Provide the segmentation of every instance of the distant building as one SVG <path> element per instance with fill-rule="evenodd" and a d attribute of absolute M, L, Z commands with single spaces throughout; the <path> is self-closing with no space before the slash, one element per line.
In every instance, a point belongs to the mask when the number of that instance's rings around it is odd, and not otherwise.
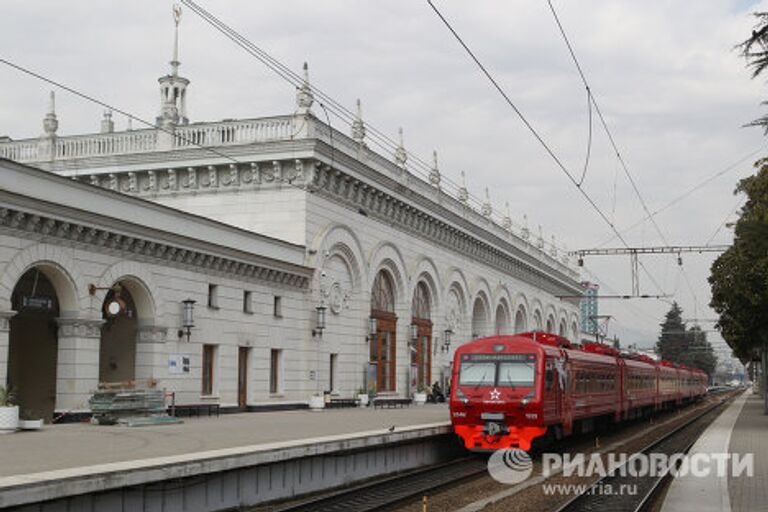
<path fill-rule="evenodd" d="M 597 320 L 598 310 L 598 295 L 599 285 L 586 281 L 580 283 L 583 290 L 583 297 L 580 301 L 580 309 L 581 327 L 582 333 L 588 334 L 593 336 L 597 334 L 598 326 Z"/>

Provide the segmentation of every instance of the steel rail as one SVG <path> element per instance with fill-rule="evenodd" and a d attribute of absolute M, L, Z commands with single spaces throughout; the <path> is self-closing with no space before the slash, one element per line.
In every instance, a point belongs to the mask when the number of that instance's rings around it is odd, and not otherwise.
<path fill-rule="evenodd" d="M 271 512 L 350 512 L 370 512 L 385 509 L 404 501 L 418 497 L 442 487 L 463 481 L 478 475 L 487 473 L 487 462 L 476 457 L 467 457 L 441 464 L 365 483 L 297 503 L 275 507 Z"/>
<path fill-rule="evenodd" d="M 644 509 L 658 493 L 662 482 L 670 476 L 669 468 L 661 475 L 653 477 L 629 477 L 639 479 L 653 479 L 641 497 L 623 494 L 603 494 L 594 492 L 598 487 L 608 485 L 615 489 L 617 485 L 610 482 L 620 478 L 627 478 L 626 475 L 619 475 L 620 470 L 631 462 L 636 454 L 649 452 L 668 441 L 672 441 L 675 436 L 681 435 L 689 429 L 693 429 L 700 420 L 729 403 L 737 395 L 732 395 L 726 399 L 709 407 L 674 429 L 655 440 L 636 452 L 620 465 L 612 469 L 610 473 L 587 486 L 583 493 L 576 495 L 558 507 L 554 512 L 596 511 L 595 503 L 589 501 L 598 499 L 602 500 L 598 509 L 604 509 L 606 499 L 625 500 L 624 502 L 617 502 L 620 510 L 630 510 L 638 512 Z M 675 452 L 687 453 L 698 438 L 698 434 L 692 440 L 683 442 Z M 633 499 L 632 508 L 628 507 L 627 499 Z"/>

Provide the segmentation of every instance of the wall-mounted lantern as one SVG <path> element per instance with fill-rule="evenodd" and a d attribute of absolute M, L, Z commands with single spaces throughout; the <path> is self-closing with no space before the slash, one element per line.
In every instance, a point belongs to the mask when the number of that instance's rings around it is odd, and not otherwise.
<path fill-rule="evenodd" d="M 370 341 L 375 340 L 378 328 L 377 322 L 376 318 L 371 316 L 368 320 L 368 333 L 366 337 L 366 341 Z"/>
<path fill-rule="evenodd" d="M 419 325 L 411 323 L 413 324 L 410 324 L 410 336 L 411 340 L 417 340 L 418 336 L 418 326 Z"/>
<path fill-rule="evenodd" d="M 450 349 L 451 339 L 453 332 L 451 329 L 446 329 L 444 332 L 444 339 L 443 343 L 441 347 L 441 352 L 449 352 Z"/>
<path fill-rule="evenodd" d="M 322 304 L 315 308 L 316 312 L 316 327 L 312 331 L 313 337 L 318 337 L 322 338 L 323 331 L 326 327 L 326 315 L 327 307 Z"/>
<path fill-rule="evenodd" d="M 188 343 L 190 340 L 191 330 L 194 326 L 194 305 L 196 301 L 188 298 L 188 299 L 182 301 L 182 328 L 178 330 L 178 337 L 181 338 L 185 336 Z"/>

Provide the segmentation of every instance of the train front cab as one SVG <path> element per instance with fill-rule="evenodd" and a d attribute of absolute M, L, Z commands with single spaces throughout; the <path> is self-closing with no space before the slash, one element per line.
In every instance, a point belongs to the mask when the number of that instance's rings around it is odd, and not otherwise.
<path fill-rule="evenodd" d="M 559 422 L 561 411 L 560 389 L 555 360 L 561 360 L 562 351 L 555 346 L 546 345 L 522 335 L 492 337 L 473 341 L 459 348 L 456 353 L 453 368 L 450 404 L 453 429 L 462 439 L 466 448 L 472 451 L 490 451 L 508 448 L 518 448 L 529 451 L 534 441 L 547 433 L 549 422 Z"/>

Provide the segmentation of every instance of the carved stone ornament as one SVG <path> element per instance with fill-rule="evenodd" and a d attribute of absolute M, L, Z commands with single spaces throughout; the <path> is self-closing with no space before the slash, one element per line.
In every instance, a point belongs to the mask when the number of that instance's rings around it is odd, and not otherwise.
<path fill-rule="evenodd" d="M 349 292 L 342 289 L 341 284 L 337 281 L 331 284 L 327 299 L 331 311 L 335 314 L 339 314 L 344 308 L 348 306 Z"/>
<path fill-rule="evenodd" d="M 146 326 L 138 328 L 137 341 L 140 343 L 162 343 L 166 341 L 168 328 L 159 326 Z"/>
<path fill-rule="evenodd" d="M 59 328 L 58 334 L 59 338 L 69 337 L 92 338 L 100 338 L 101 334 L 101 330 L 104 320 L 81 319 L 73 318 L 58 318 L 57 321 Z"/>

